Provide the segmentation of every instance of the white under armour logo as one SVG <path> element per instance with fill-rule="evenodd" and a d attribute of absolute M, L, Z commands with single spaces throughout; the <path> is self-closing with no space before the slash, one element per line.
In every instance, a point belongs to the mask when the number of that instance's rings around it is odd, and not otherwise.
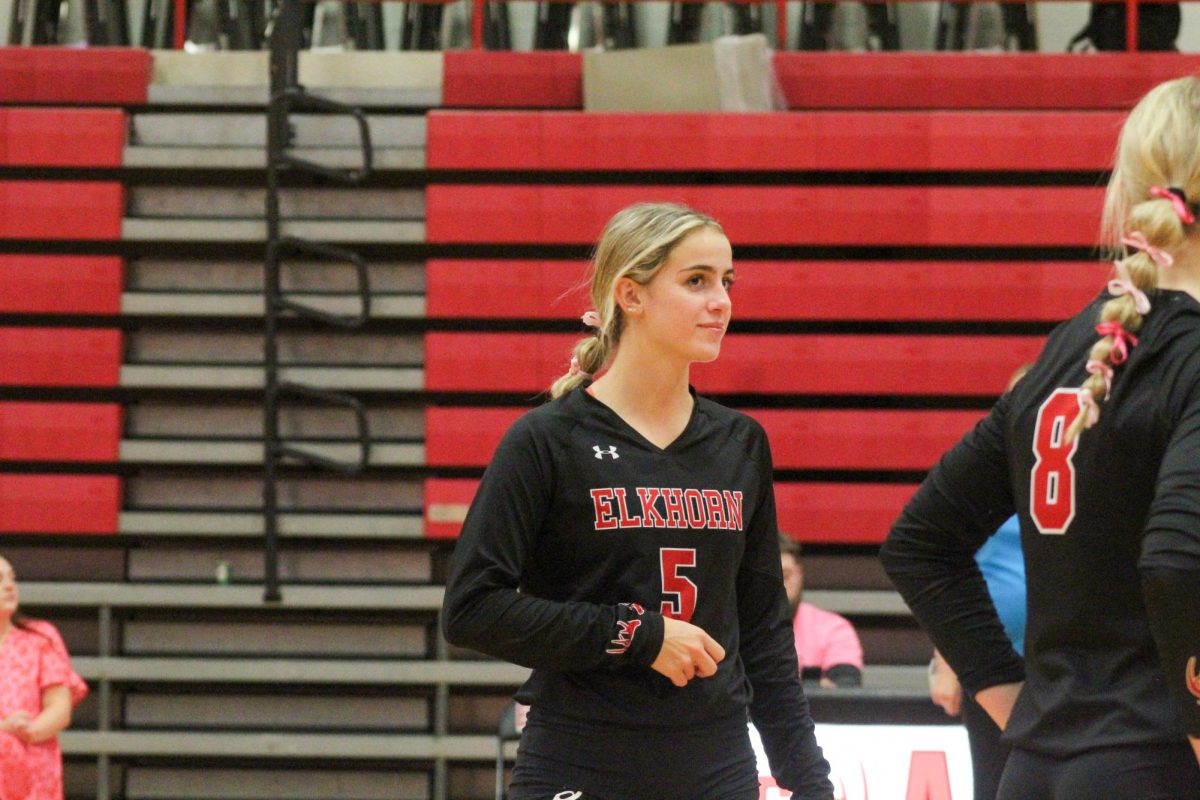
<path fill-rule="evenodd" d="M 611 456 L 614 460 L 619 458 L 619 454 L 617 452 L 616 446 L 611 446 L 606 449 L 602 449 L 597 445 L 593 445 L 593 449 L 595 453 L 595 458 L 602 460 L 605 455 Z M 572 798 L 564 798 L 561 800 L 572 800 Z M 555 800 L 559 800 L 557 797 Z"/>
<path fill-rule="evenodd" d="M 551 800 L 578 800 L 582 795 L 582 791 L 575 791 L 568 790 L 557 793 Z"/>

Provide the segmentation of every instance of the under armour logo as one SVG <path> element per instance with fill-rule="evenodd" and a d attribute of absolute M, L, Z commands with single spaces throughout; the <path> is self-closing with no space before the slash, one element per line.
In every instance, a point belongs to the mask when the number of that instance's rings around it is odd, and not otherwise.
<path fill-rule="evenodd" d="M 575 791 L 568 790 L 557 793 L 551 800 L 578 800 L 582 795 L 582 791 Z"/>
<path fill-rule="evenodd" d="M 597 445 L 593 445 L 593 449 L 595 453 L 595 458 L 602 460 L 605 455 L 611 456 L 614 460 L 619 458 L 619 454 L 617 452 L 616 446 L 611 446 L 606 449 L 602 449 Z"/>

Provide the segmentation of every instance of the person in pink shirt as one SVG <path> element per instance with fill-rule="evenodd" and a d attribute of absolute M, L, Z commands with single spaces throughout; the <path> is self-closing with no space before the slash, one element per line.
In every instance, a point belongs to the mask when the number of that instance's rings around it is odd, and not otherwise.
<path fill-rule="evenodd" d="M 804 580 L 803 566 L 800 557 L 802 549 L 800 543 L 781 533 L 779 537 L 784 585 L 792 612 L 795 643 L 801 673 L 803 680 L 819 680 L 820 686 L 827 688 L 857 687 L 862 685 L 863 653 L 859 637 L 852 624 L 843 617 L 802 601 Z"/>
<path fill-rule="evenodd" d="M 44 621 L 27 619 L 18 613 L 19 593 L 14 569 L 6 559 L 0 557 L 0 765 L 0 800 L 63 800 L 62 759 L 57 736 L 70 724 L 73 707 L 86 696 L 88 689 L 81 677 L 73 670 L 63 640 L 53 625 Z"/>

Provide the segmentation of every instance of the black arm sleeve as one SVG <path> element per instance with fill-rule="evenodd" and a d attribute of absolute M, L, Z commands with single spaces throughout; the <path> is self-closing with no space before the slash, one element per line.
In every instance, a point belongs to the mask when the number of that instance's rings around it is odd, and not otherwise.
<path fill-rule="evenodd" d="M 528 667 L 572 671 L 651 665 L 657 656 L 663 637 L 662 615 L 633 604 L 601 605 L 585 602 L 561 602 L 530 596 L 519 591 L 522 571 L 548 515 L 554 486 L 553 462 L 548 445 L 539 438 L 527 415 L 517 422 L 501 442 L 477 490 L 455 550 L 442 611 L 443 630 L 448 641 Z"/>
<path fill-rule="evenodd" d="M 1148 519 L 1140 565 L 1146 606 L 1166 679 L 1181 708 L 1187 735 L 1200 738 L 1200 565 L 1200 384 L 1198 380 L 1184 405 L 1159 471 L 1156 493 Z M 1196 357 L 1186 375 L 1200 375 L 1200 357 Z"/>
<path fill-rule="evenodd" d="M 1024 666 L 1005 634 L 973 556 L 976 550 L 1014 510 L 1004 436 L 1009 397 L 1005 394 L 986 417 L 940 460 L 901 514 L 882 547 L 881 558 L 888 575 L 948 663 L 958 674 L 963 687 L 972 694 L 991 686 L 1024 680 Z"/>
<path fill-rule="evenodd" d="M 764 497 L 751 518 L 746 535 L 746 547 L 738 574 L 737 593 L 740 641 L 739 651 L 752 687 L 751 720 L 760 733 L 772 772 L 780 786 L 792 791 L 796 800 L 832 800 L 833 788 L 828 778 L 830 769 L 817 742 L 808 704 L 801 685 L 790 616 L 782 581 L 770 455 L 764 434 L 762 450 Z"/>

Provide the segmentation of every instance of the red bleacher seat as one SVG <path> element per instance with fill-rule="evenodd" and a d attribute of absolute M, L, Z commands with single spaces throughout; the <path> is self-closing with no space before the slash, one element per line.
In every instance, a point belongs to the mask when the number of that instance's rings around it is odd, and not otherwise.
<path fill-rule="evenodd" d="M 815 410 L 745 409 L 747 413 L 762 424 L 770 440 L 776 469 L 846 470 L 926 470 L 984 414 L 978 411 L 908 410 Z M 525 408 L 431 407 L 426 410 L 426 462 L 433 467 L 485 466 L 504 433 Z"/>
<path fill-rule="evenodd" d="M 611 214 L 632 203 L 653 200 L 680 202 L 711 214 L 721 222 L 734 245 L 936 246 L 1091 246 L 1096 244 L 1103 190 L 1087 187 L 919 187 L 801 186 L 612 186 L 432 185 L 426 189 L 427 240 L 436 243 L 490 243 L 517 244 L 594 243 Z"/>
<path fill-rule="evenodd" d="M 0 474 L 0 533 L 36 533 L 116 534 L 121 497 L 120 479 L 115 476 L 48 475 L 41 474 Z"/>
<path fill-rule="evenodd" d="M 894 521 L 917 487 L 911 484 L 863 484 L 776 482 L 775 487 L 778 523 L 781 530 L 805 543 L 878 544 L 883 540 Z M 425 535 L 429 538 L 457 538 L 478 482 L 472 479 L 427 479 L 424 485 L 424 507 Z"/>
<path fill-rule="evenodd" d="M 1001 262 L 823 261 L 797 262 L 734 260 L 739 279 L 733 294 L 734 319 L 801 320 L 1057 321 L 1070 316 L 1102 289 L 1111 265 L 1100 262 Z M 432 318 L 563 319 L 579 317 L 590 305 L 587 290 L 579 287 L 586 278 L 587 264 L 581 261 L 433 260 L 426 265 L 426 314 Z"/>
<path fill-rule="evenodd" d="M 871 53 L 788 52 L 775 54 L 775 68 L 790 108 L 857 109 L 1084 109 L 1127 110 L 1152 86 L 1168 79 L 1194 73 L 1200 68 L 1200 57 L 1174 53 L 1090 54 L 1082 58 L 1079 54 Z"/>
<path fill-rule="evenodd" d="M 119 182 L 9 181 L 0 181 L 0 238 L 11 239 L 96 240 L 120 240 L 124 208 L 124 190 Z"/>
<path fill-rule="evenodd" d="M 700 392 L 749 394 L 932 395 L 995 396 L 1002 392 L 1010 372 L 1020 363 L 1034 360 L 1043 343 L 1039 336 L 823 335 L 763 335 L 735 334 L 728 337 L 716 364 L 694 366 L 691 379 Z M 538 392 L 547 389 L 552 381 L 566 372 L 572 347 L 579 337 L 572 334 L 462 333 L 432 332 L 425 335 L 425 378 L 428 391 Z"/>
<path fill-rule="evenodd" d="M 118 167 L 122 164 L 126 122 L 124 111 L 113 109 L 8 108 L 0 110 L 0 166 L 71 167 Z"/>
<path fill-rule="evenodd" d="M 56 386 L 109 387 L 118 385 L 122 353 L 122 339 L 120 330 L 110 329 L 0 327 L 0 385 L 17 386 Z"/>
<path fill-rule="evenodd" d="M 117 459 L 121 429 L 121 407 L 116 404 L 15 402 L 0 402 L 0 461 L 112 462 Z"/>
<path fill-rule="evenodd" d="M 0 103 L 31 103 L 141 105 L 146 103 L 151 71 L 151 54 L 143 48 L 123 48 L 95 47 L 0 47 Z"/>
<path fill-rule="evenodd" d="M 1101 171 L 1111 166 L 1121 115 L 1111 112 L 830 112 L 738 115 L 735 124 L 724 114 L 618 114 L 567 112 L 433 112 L 427 116 L 427 161 L 432 169 L 575 171 L 604 170 L 738 171 L 743 170 L 880 170 L 903 171 L 954 170 L 1076 170 Z"/>
<path fill-rule="evenodd" d="M 123 264 L 119 257 L 43 255 L 0 255 L 0 312 L 38 314 L 119 314 L 123 281 Z"/>
<path fill-rule="evenodd" d="M 444 53 L 443 82 L 443 106 L 450 108 L 558 108 L 577 109 L 582 107 L 582 61 L 579 53 L 546 51 L 534 52 L 506 52 L 475 50 L 451 50 Z"/>

